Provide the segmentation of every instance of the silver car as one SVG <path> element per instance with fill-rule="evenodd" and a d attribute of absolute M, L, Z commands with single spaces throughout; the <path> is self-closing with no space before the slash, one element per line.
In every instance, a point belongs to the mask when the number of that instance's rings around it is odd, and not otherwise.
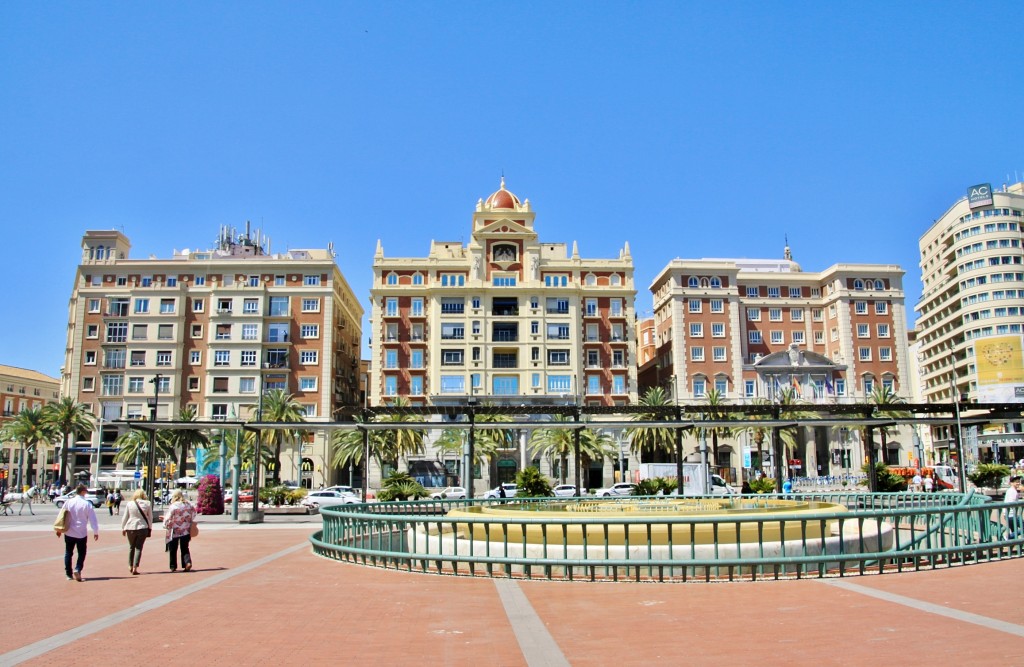
<path fill-rule="evenodd" d="M 310 492 L 308 495 L 301 500 L 301 505 L 313 509 L 317 509 L 328 506 L 346 504 L 357 504 L 361 502 L 359 497 L 349 493 L 343 493 L 339 491 L 329 490 Z"/>
<path fill-rule="evenodd" d="M 556 486 L 552 490 L 553 496 L 558 497 L 573 497 L 577 495 L 576 490 L 576 486 L 571 484 L 561 484 Z"/>

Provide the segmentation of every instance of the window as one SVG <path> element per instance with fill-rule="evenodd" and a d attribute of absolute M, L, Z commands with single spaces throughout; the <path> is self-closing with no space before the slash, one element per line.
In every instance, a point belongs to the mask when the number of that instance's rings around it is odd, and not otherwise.
<path fill-rule="evenodd" d="M 160 324 L 158 327 L 158 340 L 173 340 L 174 336 L 173 331 L 173 325 L 169 324 Z"/>
<path fill-rule="evenodd" d="M 112 343 L 127 342 L 128 325 L 127 322 L 111 322 L 107 324 L 106 335 L 106 342 Z"/>
<path fill-rule="evenodd" d="M 872 358 L 871 349 L 870 347 L 858 347 L 858 357 L 860 361 L 871 361 Z"/>
<path fill-rule="evenodd" d="M 136 298 L 134 306 L 134 312 L 137 314 L 145 314 L 149 313 L 149 298 Z"/>
<path fill-rule="evenodd" d="M 626 394 L 626 389 L 625 376 L 620 374 L 612 375 L 612 394 Z"/>
<path fill-rule="evenodd" d="M 857 324 L 857 338 L 868 338 L 870 337 L 868 324 Z"/>
<path fill-rule="evenodd" d="M 84 365 L 96 365 L 96 351 L 86 351 L 84 354 Z M 8 412 L 12 412 L 10 409 Z M 135 354 L 133 351 L 133 355 Z"/>
<path fill-rule="evenodd" d="M 423 395 L 423 377 L 418 375 L 410 377 L 410 395 Z"/>
<path fill-rule="evenodd" d="M 206 282 L 206 277 L 203 275 L 196 275 L 194 278 L 194 284 L 197 286 L 204 286 Z"/>
<path fill-rule="evenodd" d="M 464 314 L 464 298 L 459 298 L 445 297 L 441 299 L 441 314 Z M 395 314 L 397 314 L 397 304 L 396 302 L 395 310 Z"/>
<path fill-rule="evenodd" d="M 863 388 L 865 396 L 869 395 L 873 391 L 874 385 L 874 379 L 866 376 L 863 380 Z"/>
<path fill-rule="evenodd" d="M 465 282 L 465 276 L 462 274 L 441 274 L 440 278 L 441 286 L 448 287 L 464 286 Z"/>
<path fill-rule="evenodd" d="M 516 395 L 519 393 L 518 386 L 519 376 L 495 376 L 492 381 L 492 392 L 496 395 Z"/>
<path fill-rule="evenodd" d="M 415 317 L 419 317 L 423 316 L 424 312 L 424 301 L 422 297 L 416 297 L 411 300 L 411 316 Z"/>
<path fill-rule="evenodd" d="M 622 367 L 625 365 L 624 360 L 624 350 L 614 350 L 612 353 L 612 365 L 615 367 Z"/>
<path fill-rule="evenodd" d="M 774 331 L 770 331 L 770 342 L 773 344 L 782 344 L 784 341 L 784 332 L 776 330 L 772 330 Z"/>
<path fill-rule="evenodd" d="M 845 379 L 837 379 L 835 382 L 835 390 L 837 396 L 844 396 L 846 392 L 845 391 Z"/>
<path fill-rule="evenodd" d="M 569 350 L 549 350 L 548 355 L 548 365 L 569 365 Z"/>
<path fill-rule="evenodd" d="M 101 378 L 101 392 L 103 396 L 112 396 L 121 395 L 123 391 L 123 387 L 124 375 L 103 375 Z"/>
<path fill-rule="evenodd" d="M 767 294 L 769 298 L 780 298 L 781 294 L 781 288 L 777 287 L 767 287 Z"/>
<path fill-rule="evenodd" d="M 423 275 L 419 273 L 415 273 L 412 278 L 412 284 L 418 286 L 423 284 Z"/>
<path fill-rule="evenodd" d="M 838 339 L 838 328 L 836 327 L 832 327 L 830 331 L 830 336 L 832 341 L 837 341 Z"/>
<path fill-rule="evenodd" d="M 397 350 L 393 349 L 387 349 L 385 352 L 385 360 L 384 367 L 387 369 L 394 369 L 398 368 L 398 361 Z"/>
<path fill-rule="evenodd" d="M 255 367 L 257 364 L 257 350 L 243 350 L 240 354 L 240 358 L 241 366 L 246 367 Z"/>
<path fill-rule="evenodd" d="M 799 287 L 788 287 L 788 296 L 791 298 L 802 298 L 802 289 Z"/>
<path fill-rule="evenodd" d="M 255 393 L 255 377 L 241 377 L 239 380 L 239 393 L 243 393 L 248 394 Z"/>
<path fill-rule="evenodd" d="M 864 289 L 864 284 L 862 280 L 858 279 L 856 279 L 853 283 L 853 289 L 856 291 L 863 291 Z"/>
<path fill-rule="evenodd" d="M 688 299 L 688 312 L 693 313 L 701 313 L 702 302 L 700 299 Z"/>
<path fill-rule="evenodd" d="M 471 308 L 479 310 L 481 307 L 481 299 L 479 296 L 471 297 Z"/>
<path fill-rule="evenodd" d="M 693 397 L 704 397 L 706 394 L 706 380 L 702 378 L 695 378 L 692 383 L 693 389 Z"/>
<path fill-rule="evenodd" d="M 890 329 L 888 324 L 878 324 L 876 328 L 878 338 L 890 338 Z"/>
<path fill-rule="evenodd" d="M 215 340 L 230 340 L 231 336 L 231 324 L 217 324 L 215 331 Z"/>
<path fill-rule="evenodd" d="M 703 362 L 705 359 L 704 352 L 704 348 L 701 346 L 690 346 L 690 355 L 691 361 L 698 362 Z"/>
<path fill-rule="evenodd" d="M 823 312 L 821 308 L 812 309 L 812 321 L 819 322 L 823 320 Z"/>
<path fill-rule="evenodd" d="M 314 365 L 318 363 L 318 350 L 305 350 L 300 352 L 300 363 L 310 365 Z"/>
<path fill-rule="evenodd" d="M 725 338 L 725 323 L 712 323 L 711 328 L 712 333 L 712 337 L 717 338 Z"/>
<path fill-rule="evenodd" d="M 423 350 L 416 349 L 418 350 L 412 350 L 410 356 L 410 367 L 414 369 L 422 369 L 424 361 L 424 354 Z"/>
<path fill-rule="evenodd" d="M 724 362 L 726 359 L 726 348 L 719 346 L 717 347 L 713 347 L 713 361 L 718 362 Z"/>
<path fill-rule="evenodd" d="M 855 314 L 860 315 L 866 315 L 868 311 L 867 302 L 863 301 L 855 301 Z"/>
<path fill-rule="evenodd" d="M 123 348 L 114 348 L 105 350 L 104 355 L 104 367 L 113 369 L 124 368 L 126 359 L 126 350 Z"/>
<path fill-rule="evenodd" d="M 319 286 L 321 283 L 321 275 L 304 275 L 303 284 L 306 286 Z"/>
<path fill-rule="evenodd" d="M 761 310 L 758 308 L 747 308 L 747 321 L 760 321 L 761 317 Z"/>
<path fill-rule="evenodd" d="M 696 338 L 703 337 L 703 323 L 691 323 L 689 333 L 690 337 L 694 337 Z"/>
<path fill-rule="evenodd" d="M 593 395 L 602 394 L 601 389 L 600 376 L 595 374 L 587 375 L 587 394 Z"/>
<path fill-rule="evenodd" d="M 190 365 L 197 365 L 201 364 L 201 351 L 197 350 L 191 350 L 190 353 Z"/>
<path fill-rule="evenodd" d="M 303 339 L 310 339 L 319 338 L 319 324 L 303 324 L 300 328 L 300 334 Z"/>
<path fill-rule="evenodd" d="M 878 351 L 880 361 L 887 362 L 892 362 L 892 349 L 888 347 L 880 347 Z"/>
<path fill-rule="evenodd" d="M 128 378 L 127 393 L 140 393 L 144 392 L 145 387 L 143 378 L 139 376 L 129 376 Z"/>
<path fill-rule="evenodd" d="M 589 298 L 585 300 L 585 316 L 589 317 L 598 316 L 598 310 L 597 299 Z"/>
<path fill-rule="evenodd" d="M 882 301 L 875 301 L 875 310 L 876 314 L 883 315 L 888 313 L 888 302 Z"/>
<path fill-rule="evenodd" d="M 776 322 L 782 322 L 782 308 L 769 308 L 769 321 Z"/>
<path fill-rule="evenodd" d="M 258 299 L 247 298 L 243 300 L 243 314 L 259 314 L 259 303 Z"/>
<path fill-rule="evenodd" d="M 269 299 L 269 315 L 273 317 L 281 317 L 289 315 L 289 298 L 285 296 L 271 296 Z"/>
<path fill-rule="evenodd" d="M 557 297 L 553 297 L 546 300 L 546 309 L 549 314 L 567 314 L 569 311 L 569 301 L 567 298 Z M 596 315 L 596 301 L 594 307 Z"/>
<path fill-rule="evenodd" d="M 721 288 L 722 282 L 719 277 L 712 277 L 710 283 L 711 287 L 716 289 Z"/>
<path fill-rule="evenodd" d="M 609 300 L 610 312 L 610 317 L 618 317 L 622 316 L 623 312 L 623 308 L 622 299 L 617 298 L 613 298 Z"/>
<path fill-rule="evenodd" d="M 320 298 L 303 298 L 301 304 L 302 312 L 320 312 Z M 391 302 L 393 299 L 389 299 Z M 397 304 L 397 300 L 394 300 Z M 397 307 L 396 309 L 396 315 L 397 313 Z"/>
<path fill-rule="evenodd" d="M 441 375 L 440 379 L 441 383 L 441 393 L 465 393 L 465 378 L 461 375 Z"/>
<path fill-rule="evenodd" d="M 544 275 L 545 286 L 550 287 L 567 286 L 568 279 L 568 275 L 550 274 Z"/>
<path fill-rule="evenodd" d="M 299 389 L 302 391 L 316 391 L 317 387 L 317 378 L 314 376 L 308 376 L 306 377 L 301 377 L 299 380 Z"/>
<path fill-rule="evenodd" d="M 692 276 L 688 278 L 687 284 L 689 288 L 699 288 L 699 282 L 698 277 Z"/>
<path fill-rule="evenodd" d="M 232 299 L 228 298 L 219 298 L 217 302 L 217 313 L 232 313 Z"/>
<path fill-rule="evenodd" d="M 441 324 L 441 340 L 462 340 L 465 338 L 464 331 L 464 322 L 446 322 Z"/>
<path fill-rule="evenodd" d="M 147 325 L 143 324 L 133 324 L 132 327 L 132 340 L 147 340 Z"/>
<path fill-rule="evenodd" d="M 835 318 L 837 313 L 837 309 L 836 304 L 830 304 L 829 307 L 829 316 L 830 320 Z"/>
<path fill-rule="evenodd" d="M 229 378 L 225 377 L 213 377 L 213 384 L 212 393 L 227 393 L 229 389 Z"/>
<path fill-rule="evenodd" d="M 386 278 L 386 285 L 398 285 L 398 278 L 397 274 L 393 273 L 389 273 Z"/>
<path fill-rule="evenodd" d="M 258 340 L 258 324 L 242 324 L 242 329 L 241 340 Z"/>
<path fill-rule="evenodd" d="M 813 332 L 813 338 L 815 345 L 819 345 L 824 343 L 824 331 L 818 330 Z"/>
<path fill-rule="evenodd" d="M 557 340 L 568 340 L 570 335 L 570 328 L 568 324 L 556 324 L 547 324 L 547 338 Z M 501 339 L 495 338 L 496 341 Z"/>
<path fill-rule="evenodd" d="M 791 316 L 791 321 L 796 322 L 800 322 L 804 321 L 804 308 L 794 308 L 790 310 Z"/>
<path fill-rule="evenodd" d="M 203 335 L 203 324 L 193 324 L 191 327 L 191 337 L 194 339 L 201 339 Z"/>
<path fill-rule="evenodd" d="M 398 394 L 397 385 L 397 376 L 390 375 L 385 377 L 384 396 L 395 396 Z"/>
<path fill-rule="evenodd" d="M 95 378 L 91 377 L 84 377 L 82 380 L 82 390 L 90 392 L 94 390 Z M 13 412 L 13 410 L 6 410 L 9 412 Z"/>
<path fill-rule="evenodd" d="M 623 331 L 623 323 L 613 323 L 611 326 L 611 340 L 615 342 L 624 340 Z"/>
<path fill-rule="evenodd" d="M 756 394 L 756 382 L 753 380 L 744 380 L 744 397 L 754 397 Z"/>
<path fill-rule="evenodd" d="M 805 343 L 805 331 L 792 331 L 792 343 L 802 345 Z"/>
<path fill-rule="evenodd" d="M 101 300 L 96 298 L 88 299 L 88 313 L 100 313 L 100 308 Z"/>
<path fill-rule="evenodd" d="M 750 344 L 758 344 L 762 343 L 762 333 L 758 330 L 752 330 L 748 332 L 748 340 Z"/>
<path fill-rule="evenodd" d="M 160 314 L 173 314 L 175 311 L 175 299 L 160 299 Z"/>
<path fill-rule="evenodd" d="M 724 303 L 722 299 L 710 299 L 710 311 L 713 313 L 720 313 L 724 312 Z"/>
<path fill-rule="evenodd" d="M 547 392 L 556 394 L 561 393 L 569 393 L 571 390 L 571 376 L 567 375 L 548 375 Z"/>
<path fill-rule="evenodd" d="M 442 350 L 442 365 L 452 366 L 453 365 L 458 365 L 460 366 L 464 364 L 464 350 Z"/>
<path fill-rule="evenodd" d="M 746 296 L 749 298 L 756 298 L 760 296 L 758 287 L 754 287 L 748 286 L 746 289 Z"/>
<path fill-rule="evenodd" d="M 214 366 L 219 367 L 228 366 L 230 363 L 230 352 L 225 350 L 217 350 L 214 354 Z"/>
<path fill-rule="evenodd" d="M 595 368 L 600 366 L 599 355 L 599 350 L 587 350 L 587 360 L 586 365 L 590 368 Z"/>
<path fill-rule="evenodd" d="M 498 274 L 492 276 L 492 285 L 496 287 L 514 287 L 517 283 L 517 278 L 513 275 L 496 275 Z"/>
<path fill-rule="evenodd" d="M 285 276 L 281 275 L 274 275 L 274 286 L 285 286 L 286 282 L 285 281 Z"/>
<path fill-rule="evenodd" d="M 715 389 L 717 393 L 724 397 L 728 395 L 728 380 L 724 378 L 715 378 Z"/>
<path fill-rule="evenodd" d="M 882 384 L 884 388 L 890 391 L 894 391 L 894 379 L 890 377 L 883 377 Z"/>
<path fill-rule="evenodd" d="M 398 302 L 397 298 L 387 298 L 385 301 L 385 315 L 389 317 L 394 317 L 398 315 Z M 305 304 L 302 309 L 305 310 Z"/>
<path fill-rule="evenodd" d="M 289 323 L 270 323 L 267 327 L 267 342 L 281 343 L 289 341 Z"/>

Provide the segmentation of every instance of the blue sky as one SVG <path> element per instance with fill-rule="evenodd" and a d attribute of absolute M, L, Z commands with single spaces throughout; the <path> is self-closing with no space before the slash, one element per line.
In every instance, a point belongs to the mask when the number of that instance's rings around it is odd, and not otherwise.
<path fill-rule="evenodd" d="M 1024 177 L 1018 5 L 951 3 L 540 2 L 536 3 L 6 2 L 0 6 L 0 211 L 8 251 L 1 265 L 7 326 L 0 327 L 0 362 L 57 374 L 63 361 L 68 299 L 85 229 L 124 228 L 137 258 L 211 245 L 219 225 L 261 224 L 276 248 L 336 246 L 340 268 L 366 304 L 375 242 L 381 237 L 387 255 L 424 256 L 432 239 L 466 240 L 475 201 L 494 190 L 503 170 L 511 190 L 532 200 L 542 240 L 578 242 L 583 256 L 613 257 L 628 239 L 636 265 L 639 311 L 650 310 L 649 282 L 672 257 L 781 257 L 784 234 L 805 270 L 819 270 L 839 261 L 902 264 L 910 307 L 920 295 L 917 238 L 971 184 Z"/>

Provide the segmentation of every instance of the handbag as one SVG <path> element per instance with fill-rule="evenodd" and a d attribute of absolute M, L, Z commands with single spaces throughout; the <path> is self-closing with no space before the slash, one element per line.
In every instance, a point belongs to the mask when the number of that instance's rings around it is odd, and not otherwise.
<path fill-rule="evenodd" d="M 70 516 L 67 511 L 66 507 L 62 506 L 59 511 L 53 525 L 54 531 L 59 535 L 66 532 L 69 526 Z"/>
<path fill-rule="evenodd" d="M 197 524 L 192 520 L 189 530 L 189 534 L 190 538 L 194 538 L 198 536 L 199 532 L 199 528 Z"/>
<path fill-rule="evenodd" d="M 142 510 L 137 500 L 134 504 L 135 504 L 147 527 L 146 530 L 146 538 L 151 537 L 152 533 L 152 528 L 144 512 Z"/>

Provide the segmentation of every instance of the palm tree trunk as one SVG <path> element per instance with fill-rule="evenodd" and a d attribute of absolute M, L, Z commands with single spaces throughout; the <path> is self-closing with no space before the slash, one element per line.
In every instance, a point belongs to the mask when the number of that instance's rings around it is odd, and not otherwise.
<path fill-rule="evenodd" d="M 179 477 L 183 477 L 187 476 L 186 466 L 187 464 L 189 450 L 189 446 L 187 443 L 182 445 L 180 456 L 178 463 L 178 473 Z"/>
<path fill-rule="evenodd" d="M 718 433 L 716 428 L 711 431 L 712 437 L 712 453 L 713 459 L 710 465 L 713 471 L 717 466 L 718 456 L 719 450 L 719 446 Z"/>
<path fill-rule="evenodd" d="M 566 484 L 567 474 L 568 452 L 562 452 L 560 456 L 560 464 L 559 475 L 561 484 Z"/>
<path fill-rule="evenodd" d="M 60 475 L 59 482 L 60 486 L 66 484 L 68 480 L 67 467 L 68 469 L 68 458 L 70 443 L 69 443 L 71 432 L 65 432 L 63 435 L 63 445 L 61 453 Z"/>
<path fill-rule="evenodd" d="M 19 487 L 16 492 L 22 492 L 25 485 L 25 472 L 27 453 L 27 448 L 23 442 L 21 454 L 18 479 Z"/>

